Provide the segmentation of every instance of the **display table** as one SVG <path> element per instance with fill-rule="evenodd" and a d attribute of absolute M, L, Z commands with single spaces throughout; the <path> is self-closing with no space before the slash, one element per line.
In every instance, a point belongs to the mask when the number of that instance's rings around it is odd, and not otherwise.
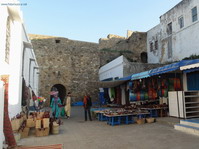
<path fill-rule="evenodd" d="M 130 124 L 135 122 L 133 117 L 136 116 L 143 117 L 147 117 L 145 116 L 151 114 L 148 112 L 143 112 L 141 113 L 135 113 L 127 114 L 113 115 L 109 115 L 105 114 L 103 115 L 107 117 L 107 124 L 114 126 L 115 125 L 126 124 Z"/>
<path fill-rule="evenodd" d="M 167 113 L 168 107 L 161 107 L 159 108 L 140 108 L 143 110 L 148 110 L 150 113 L 150 117 L 154 117 L 155 118 L 159 116 L 160 117 L 167 116 Z"/>
<path fill-rule="evenodd" d="M 108 118 L 104 115 L 104 111 L 93 111 L 96 113 L 97 117 L 98 120 L 101 121 L 106 121 L 107 119 Z"/>
<path fill-rule="evenodd" d="M 107 124 L 114 126 L 115 125 L 120 125 L 122 123 L 127 124 L 134 123 L 133 114 L 129 114 L 115 115 L 107 115 L 105 114 L 103 115 L 107 117 Z"/>

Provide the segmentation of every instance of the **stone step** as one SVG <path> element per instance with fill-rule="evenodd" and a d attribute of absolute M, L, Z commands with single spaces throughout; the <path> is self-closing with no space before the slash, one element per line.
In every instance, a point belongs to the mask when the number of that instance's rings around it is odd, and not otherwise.
<path fill-rule="evenodd" d="M 181 124 L 178 124 L 174 125 L 174 128 L 177 130 L 187 133 L 199 136 L 199 128 L 197 127 L 190 126 Z"/>
<path fill-rule="evenodd" d="M 187 120 L 180 120 L 180 124 L 190 126 L 199 128 L 199 119 L 191 119 Z"/>

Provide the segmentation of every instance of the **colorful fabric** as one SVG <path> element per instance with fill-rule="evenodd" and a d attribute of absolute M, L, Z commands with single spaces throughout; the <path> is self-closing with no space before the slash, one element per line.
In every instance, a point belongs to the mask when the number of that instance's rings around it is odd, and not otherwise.
<path fill-rule="evenodd" d="M 52 98 L 51 105 L 50 106 L 52 109 L 52 113 L 55 118 L 58 118 L 60 115 L 60 110 L 59 105 L 61 105 L 61 101 L 59 97 L 55 98 L 56 97 Z"/>

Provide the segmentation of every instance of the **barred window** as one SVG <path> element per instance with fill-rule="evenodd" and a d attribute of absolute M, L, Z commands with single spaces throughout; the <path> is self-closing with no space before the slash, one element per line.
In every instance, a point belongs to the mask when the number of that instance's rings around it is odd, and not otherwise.
<path fill-rule="evenodd" d="M 197 13 L 197 7 L 194 7 L 192 10 L 192 22 L 194 22 L 198 20 Z"/>
<path fill-rule="evenodd" d="M 178 22 L 179 22 L 180 29 L 184 27 L 184 20 L 183 16 L 182 16 L 178 18 Z"/>
<path fill-rule="evenodd" d="M 5 54 L 5 62 L 9 63 L 10 51 L 10 19 L 8 16 L 7 20 L 6 33 L 6 41 Z"/>
<path fill-rule="evenodd" d="M 158 50 L 158 41 L 156 39 L 155 44 L 155 50 Z"/>
<path fill-rule="evenodd" d="M 172 34 L 172 22 L 168 24 L 167 27 L 167 34 L 170 35 Z"/>
<path fill-rule="evenodd" d="M 153 50 L 153 42 L 150 42 L 150 52 L 154 51 Z"/>

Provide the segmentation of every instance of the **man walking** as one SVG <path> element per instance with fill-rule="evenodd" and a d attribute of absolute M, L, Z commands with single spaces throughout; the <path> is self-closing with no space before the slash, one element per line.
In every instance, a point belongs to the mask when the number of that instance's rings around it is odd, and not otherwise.
<path fill-rule="evenodd" d="M 87 114 L 88 112 L 89 120 L 92 121 L 90 110 L 90 109 L 92 105 L 92 103 L 90 95 L 85 95 L 84 98 L 83 103 L 84 103 L 83 107 L 84 105 L 85 115 L 85 121 L 87 121 Z"/>

